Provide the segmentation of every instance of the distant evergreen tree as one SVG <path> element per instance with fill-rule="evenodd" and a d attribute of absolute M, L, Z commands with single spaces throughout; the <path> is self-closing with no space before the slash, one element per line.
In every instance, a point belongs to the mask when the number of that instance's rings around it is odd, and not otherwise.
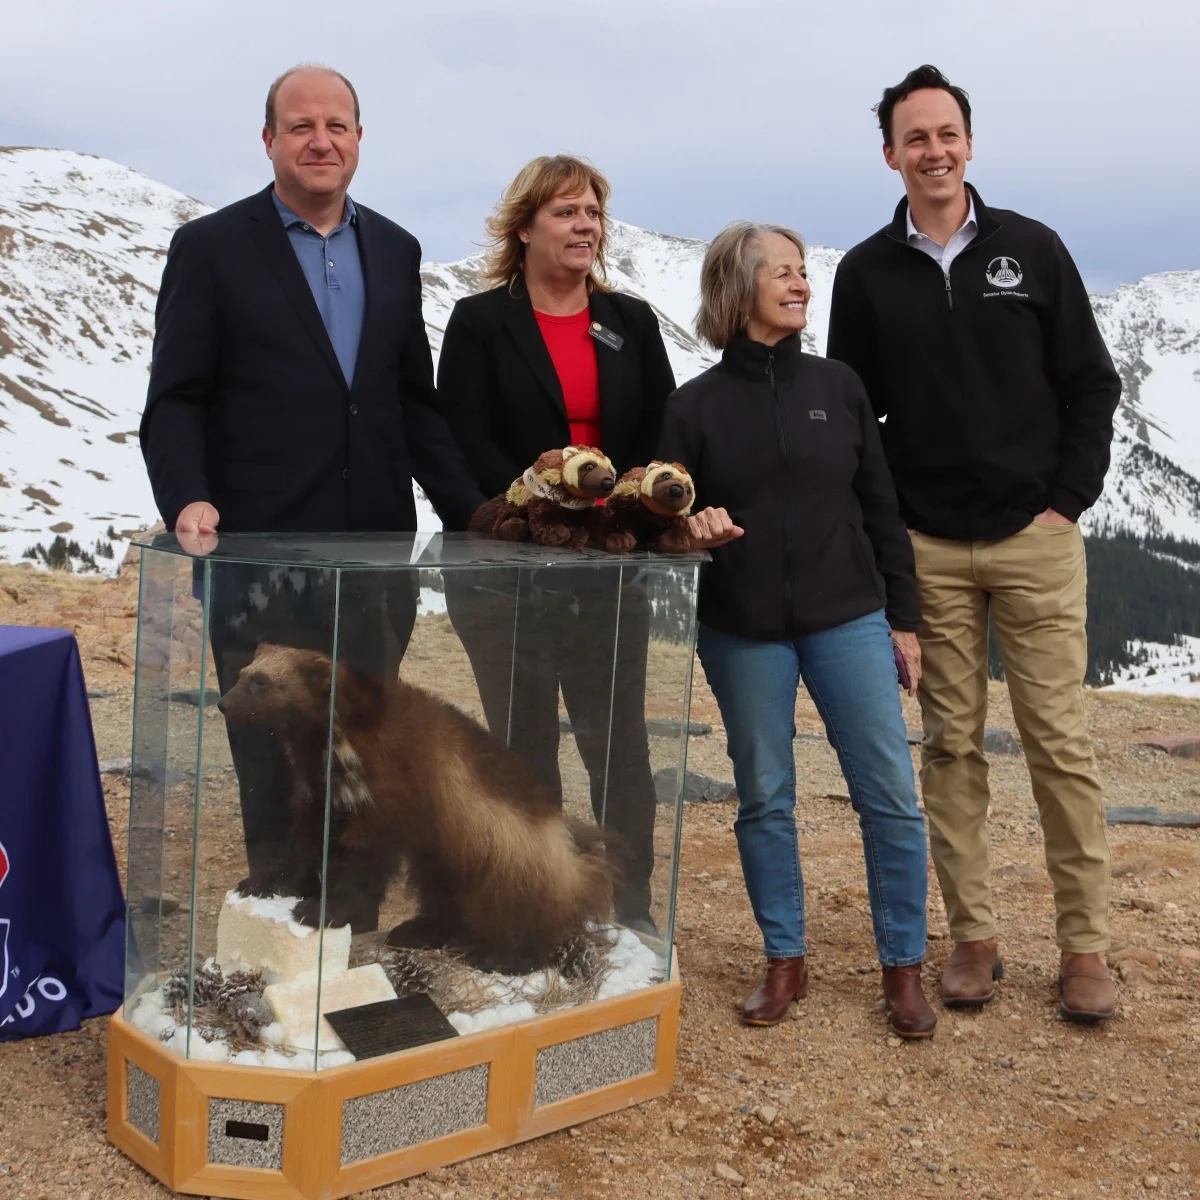
<path fill-rule="evenodd" d="M 80 572 L 98 572 L 98 566 L 92 553 L 82 549 L 75 540 L 67 541 L 60 533 L 54 539 L 48 549 L 40 542 L 26 549 L 21 557 L 42 562 L 52 569 L 71 572 L 75 570 L 74 563 L 78 560 Z M 106 557 L 113 557 L 111 547 Z"/>
<path fill-rule="evenodd" d="M 1200 636 L 1200 544 L 1165 535 L 1141 536 L 1124 530 L 1110 536 L 1085 538 L 1088 562 L 1088 666 L 1086 683 L 1101 686 L 1111 683 L 1115 674 L 1139 660 L 1129 644 L 1136 640 L 1170 644 L 1178 643 L 1181 636 Z M 989 672 L 996 680 L 1005 677 L 993 629 L 989 646 Z"/>

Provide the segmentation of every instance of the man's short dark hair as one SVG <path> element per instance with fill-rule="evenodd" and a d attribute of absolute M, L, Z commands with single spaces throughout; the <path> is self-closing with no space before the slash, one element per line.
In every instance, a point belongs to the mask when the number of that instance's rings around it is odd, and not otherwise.
<path fill-rule="evenodd" d="M 355 88 L 348 78 L 339 72 L 322 64 L 312 63 L 302 63 L 290 68 L 275 79 L 268 91 L 265 107 L 265 126 L 273 135 L 275 131 L 277 94 L 283 83 L 294 74 L 304 69 L 315 69 L 325 71 L 339 79 L 348 89 L 352 98 L 354 107 L 354 120 L 356 129 L 361 123 L 359 98 Z"/>
<path fill-rule="evenodd" d="M 967 92 L 951 83 L 939 69 L 929 64 L 925 64 L 909 72 L 901 82 L 884 90 L 881 100 L 872 110 L 877 116 L 885 145 L 892 146 L 892 118 L 896 104 L 916 91 L 924 89 L 939 89 L 948 92 L 957 102 L 962 113 L 966 135 L 971 136 L 971 110 Z"/>

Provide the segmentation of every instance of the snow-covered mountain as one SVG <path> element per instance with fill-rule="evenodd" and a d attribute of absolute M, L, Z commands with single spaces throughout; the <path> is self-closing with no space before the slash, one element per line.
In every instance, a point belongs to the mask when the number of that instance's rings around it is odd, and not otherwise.
<path fill-rule="evenodd" d="M 90 551 L 110 527 L 118 534 L 143 527 L 155 517 L 135 434 L 145 393 L 155 300 L 168 242 L 176 226 L 206 211 L 206 207 L 126 167 L 92 156 L 46 149 L 0 149 L 0 558 L 16 559 L 31 543 L 49 543 L 58 532 Z"/>
<path fill-rule="evenodd" d="M 148 371 L 155 296 L 170 235 L 179 224 L 208 210 L 205 206 L 126 167 L 92 156 L 50 149 L 0 148 L 0 559 L 18 559 L 26 548 L 61 534 L 86 550 L 147 524 L 156 516 L 136 438 Z M 1200 541 L 1200 270 L 1151 276 L 1095 301 L 1098 318 L 1127 385 L 1114 444 L 1114 465 L 1104 497 L 1087 519 L 1092 530 L 1123 526 L 1140 532 L 1166 532 Z M 614 223 L 608 257 L 610 278 L 620 289 L 640 295 L 656 307 L 677 379 L 691 378 L 715 358 L 691 333 L 704 243 Z M 453 303 L 482 286 L 480 258 L 424 267 L 426 321 L 436 356 Z M 824 347 L 832 279 L 841 251 L 815 246 L 808 249 L 814 296 L 806 339 L 814 352 Z"/>

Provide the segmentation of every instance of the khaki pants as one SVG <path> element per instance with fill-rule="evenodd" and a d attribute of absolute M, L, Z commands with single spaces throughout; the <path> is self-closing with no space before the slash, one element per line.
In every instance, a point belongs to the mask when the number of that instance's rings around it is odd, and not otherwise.
<path fill-rule="evenodd" d="M 1005 668 L 1007 684 L 1040 815 L 1048 870 L 1054 887 L 1058 947 L 1077 954 L 1107 949 L 1111 864 L 1102 791 L 1084 715 L 1082 685 L 1086 667 L 1086 567 L 1083 540 L 1078 526 L 1035 523 L 999 542 L 947 540 L 911 532 L 923 617 L 920 633 L 924 672 L 919 691 L 925 733 L 921 777 L 933 856 L 953 937 L 957 941 L 994 938 L 997 934 L 989 877 L 987 818 L 989 805 L 988 766 L 982 750 L 987 706 L 988 613 L 990 607 Z"/>

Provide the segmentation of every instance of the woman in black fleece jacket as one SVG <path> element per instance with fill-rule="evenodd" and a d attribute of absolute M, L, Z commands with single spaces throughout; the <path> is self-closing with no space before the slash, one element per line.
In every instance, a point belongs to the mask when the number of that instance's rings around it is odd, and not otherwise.
<path fill-rule="evenodd" d="M 776 1024 L 808 989 L 802 879 L 795 831 L 794 714 L 798 683 L 802 677 L 837 752 L 862 829 L 872 916 L 893 1032 L 906 1037 L 930 1037 L 937 1021 L 921 990 L 921 964 L 925 953 L 926 845 L 900 703 L 893 643 L 901 653 L 914 694 L 921 662 L 915 632 L 919 624 L 912 550 L 898 509 L 876 422 L 861 381 L 846 365 L 803 353 L 801 342 L 809 296 L 802 239 L 788 229 L 741 222 L 727 228 L 710 246 L 703 265 L 698 333 L 723 351 L 721 362 L 676 391 L 668 402 L 658 457 L 685 464 L 696 479 L 698 508 L 690 529 L 714 554 L 700 584 L 698 653 L 723 716 L 739 799 L 736 838 L 750 900 L 763 936 L 768 963 L 766 982 L 744 1003 L 743 1020 L 752 1025 Z"/>

